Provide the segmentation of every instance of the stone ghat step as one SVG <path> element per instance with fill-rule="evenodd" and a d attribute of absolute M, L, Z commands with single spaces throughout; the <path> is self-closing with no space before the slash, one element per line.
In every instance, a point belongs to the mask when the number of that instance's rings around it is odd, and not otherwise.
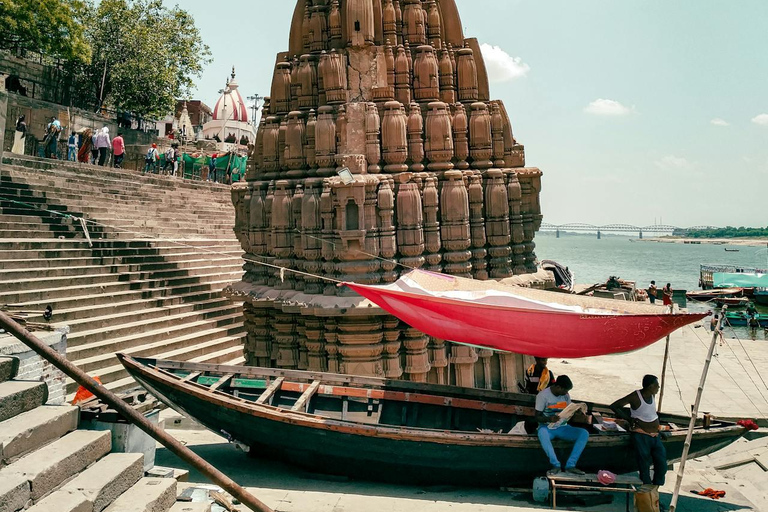
<path fill-rule="evenodd" d="M 171 478 L 142 478 L 138 482 L 119 497 L 108 507 L 103 512 L 167 512 L 176 503 L 176 480 Z"/>
<path fill-rule="evenodd" d="M 16 377 L 19 367 L 19 361 L 17 358 L 6 356 L 0 356 L 0 383 L 10 380 Z"/>
<path fill-rule="evenodd" d="M 105 328 L 99 328 L 88 330 L 73 330 L 67 338 L 68 346 L 67 355 L 70 360 L 78 360 L 89 355 L 114 352 L 126 348 L 126 343 L 136 346 L 139 342 L 154 340 L 173 329 L 177 332 L 192 332 L 197 329 L 212 325 L 222 326 L 231 324 L 242 320 L 242 312 L 240 308 L 228 304 L 199 311 L 184 311 L 162 316 L 141 317 L 137 320 L 125 322 L 121 319 L 116 319 L 115 323 Z M 125 319 L 132 320 L 134 314 Z"/>
<path fill-rule="evenodd" d="M 13 155 L 5 152 L 2 156 L 2 169 L 23 172 L 33 175 L 42 175 L 76 177 L 81 177 L 92 180 L 98 180 L 133 183 L 138 186 L 161 189 L 186 190 L 197 192 L 220 193 L 224 194 L 229 193 L 229 186 L 220 184 L 198 181 L 182 180 L 161 175 L 147 174 L 137 171 L 125 170 L 114 170 L 107 168 L 67 162 L 46 160 L 24 155 Z"/>
<path fill-rule="evenodd" d="M 195 363 L 200 363 L 230 365 L 241 366 L 245 364 L 242 345 L 238 338 L 237 341 L 228 346 L 215 351 L 209 351 L 202 355 L 183 360 L 189 361 Z M 140 385 L 124 371 L 125 376 L 119 379 L 104 385 L 114 392 L 119 392 L 137 388 Z M 165 359 L 182 360 L 181 358 L 187 355 L 184 353 L 173 352 L 168 355 L 155 356 L 160 359 Z M 227 345 L 227 343 L 220 343 L 216 345 L 212 343 L 212 346 L 218 346 Z M 74 389 L 68 397 L 74 397 Z"/>
<path fill-rule="evenodd" d="M 162 237 L 152 239 L 140 238 L 117 240 L 93 241 L 93 248 L 89 247 L 87 241 L 82 240 L 64 241 L 60 242 L 56 241 L 32 239 L 16 239 L 8 240 L 0 239 L 0 254 L 5 255 L 9 251 L 82 249 L 80 250 L 89 250 L 88 254 L 101 255 L 105 251 L 122 251 L 120 255 L 137 254 L 143 254 L 152 250 L 160 251 L 164 248 L 177 249 L 181 247 L 200 247 L 221 246 L 227 243 L 231 247 L 240 247 L 235 240 L 226 241 L 204 237 L 189 239 L 174 237 Z"/>
<path fill-rule="evenodd" d="M 88 325 L 96 325 L 104 319 L 114 315 L 129 315 L 135 312 L 150 311 L 156 308 L 161 310 L 178 306 L 200 307 L 201 304 L 217 304 L 220 300 L 239 305 L 241 303 L 234 303 L 219 290 L 202 290 L 162 297 L 139 298 L 133 300 L 115 301 L 115 297 L 111 297 L 101 303 L 88 306 L 75 305 L 75 307 L 58 309 L 53 308 L 52 322 L 69 325 L 86 325 L 76 323 L 84 320 Z M 28 320 L 34 322 L 41 322 L 45 321 L 42 315 L 44 307 L 42 304 L 29 305 L 26 311 Z"/>
<path fill-rule="evenodd" d="M 200 264 L 186 268 L 176 268 L 157 270 L 151 270 L 127 271 L 111 273 L 107 272 L 93 273 L 73 273 L 76 275 L 38 276 L 21 279 L 17 276 L 10 276 L 6 279 L 0 277 L 0 287 L 6 292 L 30 291 L 51 288 L 58 288 L 63 285 L 74 286 L 103 285 L 111 285 L 117 283 L 139 283 L 149 281 L 162 281 L 208 274 L 218 272 L 222 274 L 229 273 L 237 273 L 238 269 L 236 264 L 223 268 L 206 261 Z"/>
<path fill-rule="evenodd" d="M 0 481 L 22 481 L 26 483 L 27 499 L 37 501 L 58 487 L 67 480 L 98 460 L 111 451 L 111 433 L 107 431 L 98 432 L 78 430 L 70 433 L 63 437 L 23 457 L 0 470 Z M 2 495 L 0 490 L 0 504 L 11 497 Z"/>
<path fill-rule="evenodd" d="M 33 176 L 0 172 L 0 181 L 4 192 L 19 196 L 35 196 L 68 197 L 75 199 L 84 197 L 86 192 L 91 193 L 99 193 L 98 199 L 102 201 L 110 200 L 117 203 L 132 204 L 139 202 L 143 202 L 149 205 L 158 203 L 169 205 L 196 204 L 210 208 L 233 209 L 228 194 L 192 193 L 174 190 L 175 194 L 169 194 L 169 190 L 159 191 L 148 190 L 129 186 L 124 181 L 113 186 L 99 183 L 89 179 L 69 180 L 53 179 L 55 180 L 40 179 Z"/>
<path fill-rule="evenodd" d="M 155 357 L 161 359 L 170 359 L 183 361 L 199 358 L 205 362 L 215 362 L 226 354 L 234 354 L 227 359 L 234 359 L 238 353 L 242 357 L 243 339 L 246 335 L 245 328 L 242 325 L 217 329 L 209 329 L 177 338 L 171 338 L 161 342 L 157 342 L 124 352 L 139 357 Z M 103 384 L 114 391 L 122 390 L 131 387 L 139 387 L 112 355 L 101 360 L 101 366 L 88 371 L 89 375 L 99 377 Z M 68 379 L 66 383 L 66 391 L 67 395 L 74 394 L 78 387 L 77 383 Z M 121 388 L 109 385 L 127 377 L 134 383 L 130 385 Z"/>
<path fill-rule="evenodd" d="M 110 453 L 61 487 L 60 492 L 78 494 L 84 497 L 90 505 L 89 511 L 101 511 L 136 484 L 144 475 L 143 465 L 144 461 L 143 453 Z"/>
<path fill-rule="evenodd" d="M 72 334 L 102 331 L 106 333 L 120 331 L 126 334 L 131 331 L 124 331 L 123 326 L 133 325 L 140 321 L 146 321 L 186 314 L 194 314 L 201 319 L 212 319 L 222 314 L 218 308 L 226 308 L 230 310 L 239 310 L 238 305 L 230 303 L 228 298 L 223 296 L 203 301 L 181 303 L 156 307 L 150 307 L 145 303 L 143 308 L 130 311 L 122 310 L 120 312 L 107 315 L 92 315 L 76 320 L 66 320 L 55 313 L 52 323 L 69 326 Z M 42 317 L 29 317 L 30 321 L 42 321 Z M 74 347 L 70 346 L 69 355 Z"/>
<path fill-rule="evenodd" d="M 0 304 L 16 304 L 33 302 L 40 303 L 50 303 L 53 299 L 72 298 L 85 295 L 113 295 L 122 291 L 137 290 L 145 290 L 162 287 L 169 288 L 177 288 L 186 285 L 192 286 L 209 282 L 225 280 L 232 282 L 239 280 L 242 275 L 242 271 L 234 272 L 222 272 L 214 268 L 211 273 L 203 274 L 187 275 L 161 279 L 147 279 L 130 281 L 108 282 L 102 282 L 64 286 L 52 288 L 29 289 L 17 291 L 0 291 Z"/>
<path fill-rule="evenodd" d="M 170 261 L 130 264 L 65 265 L 53 267 L 10 269 L 5 267 L 0 262 L 0 282 L 26 278 L 33 274 L 36 278 L 53 278 L 58 277 L 109 274 L 129 274 L 139 272 L 150 272 L 172 270 L 183 270 L 211 266 L 233 270 L 242 265 L 242 261 L 235 257 L 220 257 L 213 255 L 208 258 L 201 258 L 201 254 L 195 254 L 193 259 L 172 262 Z"/>
<path fill-rule="evenodd" d="M 79 408 L 74 406 L 48 406 L 42 405 L 0 423 L 0 469 L 7 461 L 17 458 L 69 433 L 77 428 L 79 416 Z"/>
<path fill-rule="evenodd" d="M 48 389 L 46 384 L 42 382 L 10 380 L 0 383 L 0 423 L 18 415 L 34 409 L 45 403 L 48 399 Z"/>
<path fill-rule="evenodd" d="M 131 289 L 106 293 L 101 293 L 98 289 L 91 293 L 74 296 L 65 293 L 58 297 L 48 295 L 31 301 L 22 301 L 12 302 L 6 301 L 0 295 L 0 304 L 11 304 L 25 310 L 32 311 L 42 311 L 48 305 L 52 306 L 54 313 L 60 309 L 84 308 L 92 306 L 107 305 L 121 301 L 148 300 L 159 300 L 187 294 L 204 293 L 220 293 L 227 286 L 233 282 L 231 279 L 214 279 L 209 281 L 175 286 L 160 286 L 153 288 L 135 290 Z"/>
<path fill-rule="evenodd" d="M 98 266 L 129 265 L 133 266 L 159 264 L 181 264 L 196 260 L 202 257 L 229 259 L 242 261 L 242 250 L 234 250 L 222 251 L 212 247 L 209 252 L 202 250 L 198 252 L 189 250 L 182 252 L 161 255 L 153 254 L 133 256 L 91 256 L 88 251 L 82 251 L 82 255 L 73 255 L 69 257 L 58 257 L 54 254 L 49 254 L 49 257 L 41 257 L 29 258 L 29 251 L 7 251 L 0 255 L 0 270 L 25 270 L 36 271 L 53 268 L 64 268 Z M 4 259 L 10 255 L 12 259 Z"/>

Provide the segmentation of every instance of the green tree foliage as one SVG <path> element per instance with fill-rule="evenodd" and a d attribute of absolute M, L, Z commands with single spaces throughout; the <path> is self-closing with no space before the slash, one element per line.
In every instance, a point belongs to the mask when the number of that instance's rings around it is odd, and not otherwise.
<path fill-rule="evenodd" d="M 768 227 L 764 228 L 738 227 L 730 227 L 701 230 L 696 230 L 688 231 L 685 236 L 693 238 L 701 238 L 705 239 L 710 238 L 743 238 L 768 237 Z"/>
<path fill-rule="evenodd" d="M 0 0 L 0 49 L 21 48 L 25 50 L 40 53 L 52 58 L 81 63 L 90 61 L 90 47 L 84 35 L 83 18 L 87 15 L 88 7 L 85 0 Z"/>
<path fill-rule="evenodd" d="M 193 78 L 200 75 L 205 64 L 210 61 L 210 51 L 203 42 L 192 17 L 179 7 L 165 8 L 160 0 L 103 0 L 91 10 L 86 20 L 86 36 L 94 53 L 90 62 L 77 68 L 78 93 L 86 102 L 100 106 L 108 106 L 121 111 L 129 111 L 143 116 L 160 118 L 174 111 L 176 98 L 187 95 L 193 84 Z"/>

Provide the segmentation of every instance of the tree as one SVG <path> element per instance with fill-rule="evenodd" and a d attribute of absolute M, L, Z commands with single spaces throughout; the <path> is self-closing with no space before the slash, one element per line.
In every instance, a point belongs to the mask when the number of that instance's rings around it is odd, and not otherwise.
<path fill-rule="evenodd" d="M 177 98 L 188 94 L 193 84 L 193 78 L 200 75 L 205 64 L 210 61 L 210 51 L 203 42 L 192 17 L 177 6 L 171 9 L 165 8 L 160 0 L 102 0 L 90 13 L 86 20 L 86 36 L 93 51 L 93 57 L 88 64 L 76 66 L 77 81 L 80 85 L 78 92 L 85 101 L 101 108 L 106 105 L 122 111 L 129 111 L 139 115 L 159 118 L 173 112 Z"/>
<path fill-rule="evenodd" d="M 84 0 L 0 0 L 0 36 L 0 48 L 9 49 L 18 48 L 43 54 L 51 58 L 80 63 L 88 62 L 90 58 L 90 49 L 84 34 L 82 21 L 87 13 L 87 6 Z"/>

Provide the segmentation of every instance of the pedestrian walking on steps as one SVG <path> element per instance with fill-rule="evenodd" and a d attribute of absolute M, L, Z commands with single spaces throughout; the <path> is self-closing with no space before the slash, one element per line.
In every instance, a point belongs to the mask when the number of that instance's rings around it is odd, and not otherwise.
<path fill-rule="evenodd" d="M 17 120 L 15 131 L 14 143 L 12 147 L 12 153 L 22 155 L 25 153 L 25 148 L 27 133 L 27 126 L 25 120 L 25 115 L 21 115 Z"/>
<path fill-rule="evenodd" d="M 211 157 L 210 162 L 209 174 L 208 179 L 209 183 L 211 181 L 216 182 L 217 174 L 216 164 L 217 162 L 217 154 L 213 154 Z"/>
<path fill-rule="evenodd" d="M 68 140 L 68 154 L 67 161 L 75 162 L 77 158 L 77 151 L 78 147 L 77 142 L 77 137 L 75 132 L 72 132 Z"/>
<path fill-rule="evenodd" d="M 122 168 L 122 162 L 124 158 L 125 154 L 125 144 L 122 132 L 118 132 L 118 134 L 112 141 L 112 145 L 114 160 L 113 164 L 115 168 Z"/>
<path fill-rule="evenodd" d="M 145 167 L 144 172 L 147 173 L 151 171 L 156 174 L 158 173 L 159 165 L 159 154 L 156 143 L 153 143 L 149 149 L 145 157 Z"/>
<path fill-rule="evenodd" d="M 58 143 L 62 127 L 60 122 L 54 117 L 52 117 L 50 122 L 46 128 L 46 134 L 43 140 L 44 152 L 45 158 L 58 159 Z"/>
<path fill-rule="evenodd" d="M 95 144 L 98 150 L 98 165 L 103 167 L 106 163 L 109 151 L 111 147 L 111 141 L 109 135 L 109 130 L 107 127 L 103 127 L 101 131 L 97 136 Z"/>

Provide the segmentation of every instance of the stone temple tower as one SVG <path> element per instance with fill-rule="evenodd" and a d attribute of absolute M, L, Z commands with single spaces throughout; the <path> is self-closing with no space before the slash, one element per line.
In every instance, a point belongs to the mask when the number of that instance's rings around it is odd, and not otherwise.
<path fill-rule="evenodd" d="M 542 219 L 540 208 L 541 171 L 525 166 L 524 147 L 515 140 L 507 111 L 500 100 L 491 100 L 487 73 L 477 40 L 465 38 L 455 0 L 298 0 L 292 22 L 288 51 L 277 55 L 271 90 L 249 159 L 247 182 L 234 185 L 232 194 L 237 213 L 235 230 L 245 252 L 245 277 L 228 291 L 243 300 L 248 334 L 244 355 L 249 365 L 325 371 L 512 390 L 516 390 L 524 358 L 450 344 L 412 329 L 355 294 L 320 277 L 371 284 L 388 284 L 413 267 L 478 279 L 503 279 L 536 271 L 533 239 Z M 345 184 L 336 172 L 349 167 L 355 181 Z M 279 268 L 293 269 L 306 274 L 283 271 Z"/>

